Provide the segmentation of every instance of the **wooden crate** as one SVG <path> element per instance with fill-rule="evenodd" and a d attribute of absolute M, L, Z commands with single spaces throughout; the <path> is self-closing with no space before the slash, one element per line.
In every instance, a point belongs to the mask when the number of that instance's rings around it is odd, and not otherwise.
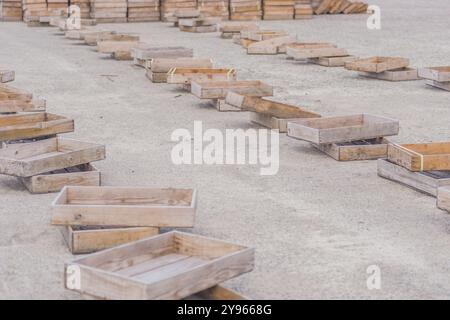
<path fill-rule="evenodd" d="M 154 83 L 166 83 L 167 81 L 167 73 L 165 72 L 154 72 L 150 69 L 147 69 L 146 72 L 146 77 L 151 81 Z"/>
<path fill-rule="evenodd" d="M 433 87 L 447 91 L 450 91 L 450 81 L 448 82 L 440 82 L 432 80 L 426 80 L 426 84 Z"/>
<path fill-rule="evenodd" d="M 344 57 L 349 55 L 346 49 L 329 46 L 324 46 L 308 47 L 302 48 L 298 46 L 292 46 L 288 45 L 286 50 L 286 54 L 290 57 L 296 60 L 302 60 L 314 58 L 327 57 Z"/>
<path fill-rule="evenodd" d="M 83 40 L 86 45 L 92 46 L 96 46 L 98 41 L 110 40 L 111 36 L 117 34 L 115 31 L 92 31 L 90 32 L 82 33 L 81 38 L 82 36 L 81 40 Z"/>
<path fill-rule="evenodd" d="M 351 161 L 370 160 L 374 160 L 382 158 L 386 158 L 387 154 L 387 147 L 389 142 L 383 138 L 374 138 L 376 139 L 371 139 L 348 142 L 343 143 L 323 144 L 311 144 L 316 148 L 321 151 L 325 153 L 334 159 L 340 161 Z"/>
<path fill-rule="evenodd" d="M 380 73 L 366 72 L 361 71 L 360 70 L 359 75 L 366 77 L 373 78 L 381 80 L 390 81 L 408 81 L 419 80 L 417 69 L 409 68 L 404 68 L 402 69 L 385 71 Z"/>
<path fill-rule="evenodd" d="M 211 99 L 210 102 L 211 106 L 216 109 L 220 112 L 243 112 L 246 111 L 239 108 L 238 108 L 227 103 L 226 102 L 225 100 L 221 99 Z"/>
<path fill-rule="evenodd" d="M 197 202 L 196 191 L 191 189 L 160 189 L 144 187 L 65 187 L 52 204 L 52 223 L 58 225 L 94 225 L 103 226 L 156 227 L 193 227 Z"/>
<path fill-rule="evenodd" d="M 37 98 L 38 99 L 33 99 L 29 101 L 20 99 L 16 100 L 0 100 L 0 113 L 6 113 L 29 112 L 41 112 L 46 111 L 46 100 Z"/>
<path fill-rule="evenodd" d="M 230 20 L 235 20 L 239 21 L 248 20 L 261 20 L 263 15 L 262 8 L 262 0 L 230 0 Z"/>
<path fill-rule="evenodd" d="M 85 226 L 66 226 L 61 227 L 61 231 L 71 253 L 74 254 L 86 254 L 110 248 L 127 243 L 133 242 L 159 234 L 159 228 L 151 227 L 117 227 Z"/>
<path fill-rule="evenodd" d="M 134 60 L 134 64 L 140 66 L 145 67 L 147 62 L 145 61 L 158 58 L 188 58 L 193 57 L 193 49 L 182 47 L 150 47 L 146 48 L 131 48 L 131 54 Z"/>
<path fill-rule="evenodd" d="M 438 188 L 437 203 L 438 208 L 445 210 L 449 212 L 450 212 L 450 188 L 449 186 L 446 186 Z"/>
<path fill-rule="evenodd" d="M 413 172 L 403 167 L 393 163 L 385 159 L 379 159 L 377 163 L 378 165 L 378 175 L 382 177 L 402 184 L 432 196 L 436 197 L 438 192 L 438 188 L 445 186 L 450 186 L 450 171 L 435 171 Z"/>
<path fill-rule="evenodd" d="M 69 287 L 79 292 L 107 299 L 182 299 L 254 269 L 254 249 L 218 240 L 190 234 L 174 231 L 109 249 L 78 259 L 66 265 L 66 284 L 70 282 L 71 272 L 76 271 L 81 280 L 79 286 Z"/>
<path fill-rule="evenodd" d="M 111 54 L 115 52 L 124 51 L 131 52 L 131 49 L 146 44 L 136 41 L 118 41 L 107 40 L 99 42 L 98 41 L 97 47 L 97 51 L 101 53 L 107 53 Z"/>
<path fill-rule="evenodd" d="M 242 38 L 246 38 L 253 41 L 262 41 L 284 36 L 288 36 L 287 32 L 274 30 L 246 30 L 246 32 L 245 33 L 241 32 L 241 36 Z"/>
<path fill-rule="evenodd" d="M 251 96 L 273 96 L 273 87 L 266 84 L 260 81 L 256 80 L 244 80 L 240 81 L 207 81 L 201 82 L 191 81 L 191 92 L 196 96 L 201 99 L 225 99 L 227 93 L 231 91 Z"/>
<path fill-rule="evenodd" d="M 221 22 L 219 27 L 219 31 L 223 33 L 238 34 L 243 30 L 247 30 L 248 31 L 252 30 L 256 30 L 260 29 L 256 22 Z"/>
<path fill-rule="evenodd" d="M 34 96 L 30 93 L 24 90 L 13 87 L 8 85 L 2 84 L 0 84 L 0 101 L 11 100 L 18 100 L 31 101 L 33 97 Z"/>
<path fill-rule="evenodd" d="M 388 136 L 397 135 L 399 131 L 399 121 L 388 118 L 366 114 L 358 114 L 356 115 L 320 118 L 314 119 L 298 119 L 288 122 L 288 130 L 287 135 L 294 138 L 311 142 L 317 144 L 327 144 L 370 139 Z"/>
<path fill-rule="evenodd" d="M 437 67 L 421 68 L 418 70 L 418 74 L 420 78 L 428 79 L 431 80 L 439 82 L 450 82 L 450 66 L 443 66 L 441 67 Z"/>
<path fill-rule="evenodd" d="M 295 0 L 263 0 L 263 20 L 294 20 L 295 8 L 294 10 L 295 4 Z"/>
<path fill-rule="evenodd" d="M 312 58 L 308 59 L 308 62 L 319 65 L 327 67 L 341 67 L 345 66 L 345 63 L 357 60 L 359 58 L 358 57 L 350 55 L 346 56 L 338 57 L 326 57 Z"/>
<path fill-rule="evenodd" d="M 0 70 L 0 83 L 4 83 L 14 81 L 15 79 L 15 72 L 11 70 L 1 69 Z"/>
<path fill-rule="evenodd" d="M 59 192 L 65 185 L 76 186 L 100 186 L 101 182 L 101 172 L 91 164 L 83 164 L 77 166 L 61 169 L 30 177 L 21 178 L 21 180 L 30 193 L 37 194 L 56 192 Z"/>
<path fill-rule="evenodd" d="M 44 112 L 34 112 L 30 113 L 22 114 L 0 115 L 0 141 L 27 139 L 53 135 L 62 133 L 73 132 L 74 130 L 74 120 L 61 116 Z"/>
<path fill-rule="evenodd" d="M 405 68 L 409 66 L 409 59 L 405 58 L 395 57 L 371 57 L 369 58 L 361 59 L 347 63 L 345 64 L 345 68 L 349 70 L 376 73 L 380 73 L 391 70 L 401 69 Z"/>
<path fill-rule="evenodd" d="M 179 26 L 180 31 L 184 32 L 199 33 L 210 33 L 217 32 L 217 27 L 216 25 L 213 25 L 209 26 L 192 26 L 194 27 L 186 26 Z"/>
<path fill-rule="evenodd" d="M 404 167 L 411 171 L 422 171 L 445 170 L 450 170 L 450 142 L 441 142 L 437 143 L 402 144 L 389 144 L 388 149 L 388 160 L 394 163 Z"/>
<path fill-rule="evenodd" d="M 278 37 L 249 44 L 247 48 L 247 54 L 271 55 L 273 54 L 286 53 L 287 45 L 297 42 L 297 36 L 281 36 L 283 37 Z"/>
<path fill-rule="evenodd" d="M 303 118 L 316 118 L 321 117 L 319 114 L 305 110 L 300 107 L 258 97 L 245 95 L 232 91 L 227 93 L 225 100 L 228 104 L 243 110 L 250 111 L 260 114 L 268 115 L 268 116 L 282 119 Z"/>
<path fill-rule="evenodd" d="M 174 68 L 168 71 L 167 78 L 167 83 L 174 84 L 189 84 L 193 81 L 222 81 L 220 80 L 227 81 L 236 80 L 236 73 L 235 69 L 229 69 L 207 68 Z"/>
<path fill-rule="evenodd" d="M 10 175 L 20 177 L 30 177 L 45 173 L 105 159 L 105 146 L 97 144 L 84 142 L 71 139 L 55 138 L 51 138 L 32 142 L 5 144 L 0 150 L 0 174 Z"/>
<path fill-rule="evenodd" d="M 173 68 L 213 68 L 213 63 L 212 59 L 196 58 L 157 58 L 149 61 L 148 68 L 152 70 L 152 72 L 159 73 L 165 73 L 169 72 Z"/>

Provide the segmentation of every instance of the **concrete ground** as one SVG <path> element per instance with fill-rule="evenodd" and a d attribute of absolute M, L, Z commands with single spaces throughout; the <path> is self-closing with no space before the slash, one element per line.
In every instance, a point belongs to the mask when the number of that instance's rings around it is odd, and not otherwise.
<path fill-rule="evenodd" d="M 340 163 L 318 152 L 307 143 L 281 136 L 280 169 L 278 175 L 261 177 L 256 166 L 174 166 L 170 159 L 172 131 L 178 128 L 192 129 L 194 120 L 202 120 L 205 128 L 252 128 L 245 113 L 220 113 L 202 104 L 196 97 L 165 84 L 153 84 L 146 78 L 142 69 L 101 56 L 90 48 L 64 38 L 51 28 L 29 28 L 23 23 L 0 23 L 0 65 L 16 70 L 14 86 L 28 90 L 47 99 L 49 111 L 75 118 L 76 132 L 64 136 L 107 144 L 107 160 L 97 163 L 103 174 L 103 185 L 140 185 L 160 187 L 194 187 L 200 191 L 196 225 L 192 232 L 254 246 L 257 250 L 255 271 L 227 282 L 228 286 L 254 299 L 450 299 L 450 216 L 436 207 L 435 199 L 377 176 L 375 161 Z M 239 79 L 260 79 L 275 86 L 277 99 L 301 105 L 327 116 L 366 112 L 401 120 L 401 133 L 392 140 L 399 142 L 449 141 L 450 137 L 450 93 L 427 87 L 423 81 L 395 83 L 359 78 L 349 71 L 292 62 L 284 56 L 247 56 L 242 48 L 214 34 L 195 34 L 183 33 L 162 23 L 103 25 L 99 28 L 140 33 L 143 41 L 159 46 L 178 45 L 194 48 L 197 57 L 213 57 L 218 66 L 237 68 Z M 450 7 L 448 0 L 377 0 L 382 12 L 382 31 L 371 31 L 366 28 L 366 15 L 319 16 L 310 21 L 281 21 L 260 23 L 266 28 L 274 28 L 296 33 L 301 41 L 331 41 L 359 56 L 385 55 L 409 57 L 413 66 L 449 65 Z M 65 290 L 63 284 L 63 264 L 72 258 L 57 228 L 50 225 L 49 206 L 56 194 L 30 195 L 16 178 L 1 176 L 0 182 L 0 299 L 78 299 L 79 295 Z M 381 290 L 368 290 L 366 267 L 377 264 L 381 270 Z"/>

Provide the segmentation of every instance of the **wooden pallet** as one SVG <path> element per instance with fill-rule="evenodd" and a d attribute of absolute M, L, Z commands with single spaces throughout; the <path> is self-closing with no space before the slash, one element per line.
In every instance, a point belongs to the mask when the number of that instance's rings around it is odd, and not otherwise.
<path fill-rule="evenodd" d="M 388 160 L 394 163 L 406 168 L 411 171 L 419 171 L 450 170 L 450 142 L 441 142 L 439 143 L 400 144 L 389 144 L 388 149 Z"/>
<path fill-rule="evenodd" d="M 30 113 L 22 114 L 0 115 L 0 141 L 27 139 L 41 137 L 63 133 L 74 132 L 74 120 L 61 116 L 44 112 L 32 112 Z"/>
<path fill-rule="evenodd" d="M 4 83 L 14 81 L 15 79 L 15 72 L 11 70 L 4 69 L 0 69 L 0 83 Z"/>
<path fill-rule="evenodd" d="M 254 267 L 254 249 L 213 239 L 190 234 L 173 231 L 136 242 L 105 250 L 74 261 L 66 265 L 66 283 L 70 283 L 71 271 L 76 270 L 80 278 L 85 280 L 80 282 L 78 287 L 68 287 L 79 292 L 108 299 L 181 299 L 214 286 L 244 273 L 252 271 Z"/>
<path fill-rule="evenodd" d="M 310 58 L 309 57 L 308 62 L 319 65 L 327 67 L 344 67 L 347 62 L 351 62 L 354 61 L 358 59 L 358 57 L 350 55 L 346 56 L 336 57 L 328 57 Z"/>
<path fill-rule="evenodd" d="M 345 68 L 349 70 L 366 72 L 375 73 L 381 73 L 386 71 L 407 68 L 409 65 L 409 59 L 405 58 L 393 57 L 371 57 L 367 58 L 361 59 L 351 62 L 345 64 Z"/>
<path fill-rule="evenodd" d="M 378 165 L 378 176 L 397 182 L 424 193 L 436 197 L 438 192 L 438 188 L 445 186 L 450 186 L 450 171 L 435 171 L 413 172 L 401 166 L 395 164 L 385 159 L 379 159 L 377 163 Z"/>
<path fill-rule="evenodd" d="M 167 83 L 172 84 L 185 84 L 190 85 L 191 81 L 232 81 L 236 80 L 237 75 L 235 69 L 229 69 L 207 68 L 174 68 L 168 71 L 167 78 Z"/>
<path fill-rule="evenodd" d="M 309 118 L 317 118 L 321 117 L 319 114 L 305 110 L 297 106 L 287 104 L 270 100 L 255 96 L 250 96 L 231 91 L 227 93 L 225 100 L 228 104 L 243 110 L 250 111 L 260 114 L 280 119 Z"/>
<path fill-rule="evenodd" d="M 450 81 L 448 82 L 440 82 L 432 80 L 426 80 L 426 84 L 433 87 L 447 91 L 450 91 Z"/>
<path fill-rule="evenodd" d="M 61 191 L 63 187 L 67 185 L 74 186 L 100 186 L 101 182 L 101 172 L 91 164 L 88 163 L 68 168 L 66 168 L 49 172 L 30 177 L 22 178 L 20 179 L 31 194 L 39 194 L 57 192 Z"/>
<path fill-rule="evenodd" d="M 133 242 L 159 234 L 159 228 L 151 227 L 118 227 L 114 228 L 110 227 L 90 226 L 65 226 L 60 228 L 64 239 L 69 249 L 72 254 L 87 254 L 110 248 L 127 243 Z"/>
<path fill-rule="evenodd" d="M 225 99 L 227 93 L 231 91 L 251 96 L 273 96 L 273 87 L 262 82 L 257 80 L 243 80 L 241 81 L 211 81 L 197 82 L 195 81 L 191 82 L 191 92 L 196 96 L 201 99 Z"/>
<path fill-rule="evenodd" d="M 51 138 L 32 142 L 5 144 L 0 150 L 0 174 L 10 175 L 20 177 L 30 177 L 80 165 L 105 159 L 105 147 L 98 144 L 83 142 L 71 139 L 55 138 Z"/>
<path fill-rule="evenodd" d="M 449 186 L 446 186 L 438 188 L 437 203 L 438 208 L 445 210 L 449 212 L 450 212 L 450 190 Z"/>
<path fill-rule="evenodd" d="M 393 70 L 385 71 L 380 73 L 366 72 L 360 71 L 359 74 L 361 76 L 381 80 L 397 82 L 398 81 L 408 81 L 419 80 L 417 69 L 409 68 L 404 68 L 402 69 Z"/>
<path fill-rule="evenodd" d="M 164 58 L 168 59 L 169 58 L 173 59 L 178 58 L 189 58 L 193 57 L 193 49 L 182 47 L 150 47 L 146 48 L 131 48 L 131 54 L 134 60 L 134 64 L 140 66 L 145 67 L 148 60 L 159 58 Z"/>
<path fill-rule="evenodd" d="M 418 74 L 420 78 L 428 79 L 431 80 L 439 82 L 450 82 L 450 66 L 443 66 L 441 67 L 437 67 L 421 68 L 418 70 Z"/>
<path fill-rule="evenodd" d="M 399 121 L 388 118 L 366 114 L 358 114 L 356 115 L 320 118 L 314 119 L 298 119 L 288 122 L 288 130 L 287 135 L 294 138 L 311 142 L 317 144 L 326 144 L 346 142 L 371 139 L 388 136 L 397 135 L 399 131 Z"/>
<path fill-rule="evenodd" d="M 141 187 L 65 187 L 52 204 L 52 223 L 56 225 L 79 225 L 149 227 L 193 227 L 197 202 L 196 190 L 189 189 L 160 189 Z"/>
<path fill-rule="evenodd" d="M 286 49 L 287 45 L 297 42 L 297 36 L 281 36 L 283 37 L 278 37 L 252 43 L 247 46 L 247 54 L 271 55 L 276 54 L 282 53 L 286 53 Z"/>
<path fill-rule="evenodd" d="M 387 152 L 388 141 L 383 138 L 374 138 L 376 139 L 371 139 L 347 142 L 343 143 L 323 144 L 311 144 L 316 148 L 321 151 L 325 153 L 334 159 L 338 161 L 351 161 L 370 160 L 374 160 L 382 158 L 386 158 Z"/>

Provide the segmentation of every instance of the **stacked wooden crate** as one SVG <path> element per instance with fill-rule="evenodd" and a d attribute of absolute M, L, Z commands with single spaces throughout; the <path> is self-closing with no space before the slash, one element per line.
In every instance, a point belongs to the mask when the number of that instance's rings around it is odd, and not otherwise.
<path fill-rule="evenodd" d="M 387 140 L 383 137 L 397 135 L 399 131 L 399 121 L 383 117 L 366 114 L 358 114 L 347 116 L 331 117 L 312 119 L 294 119 L 287 122 L 287 135 L 293 138 L 310 142 L 313 146 L 335 159 L 339 161 L 366 160 L 384 158 L 387 156 Z"/>
<path fill-rule="evenodd" d="M 97 22 L 110 23 L 123 23 L 127 22 L 127 0 L 91 0 L 91 18 L 96 19 Z"/>
<path fill-rule="evenodd" d="M 229 0 L 230 4 L 230 20 L 236 20 L 240 21 L 251 20 L 262 20 L 262 0 Z"/>
<path fill-rule="evenodd" d="M 160 19 L 160 0 L 128 0 L 128 22 L 138 22 L 159 21 Z"/>
<path fill-rule="evenodd" d="M 441 142 L 439 143 L 430 143 L 398 144 L 390 143 L 388 146 L 387 159 L 378 160 L 378 175 L 382 177 L 405 185 L 434 197 L 438 197 L 438 206 L 443 209 L 449 209 L 448 202 L 445 208 L 442 200 L 447 192 L 440 192 L 448 189 L 450 185 L 450 142 Z"/>
<path fill-rule="evenodd" d="M 426 79 L 426 84 L 430 86 L 438 88 L 443 90 L 450 91 L 450 66 L 440 66 L 442 67 L 437 67 L 423 68 L 419 70 L 419 76 L 424 79 Z"/>
<path fill-rule="evenodd" d="M 47 4 L 48 16 L 61 16 L 62 13 L 66 13 L 68 10 L 69 4 L 69 0 L 46 0 Z"/>
<path fill-rule="evenodd" d="M 198 0 L 198 9 L 203 17 L 219 17 L 223 20 L 228 20 L 229 18 L 229 0 Z"/>
<path fill-rule="evenodd" d="M 198 9 L 197 8 L 197 0 L 163 0 L 161 3 L 161 16 L 163 21 L 170 21 L 170 19 L 176 11 L 181 11 L 186 10 L 190 11 Z"/>
<path fill-rule="evenodd" d="M 409 67 L 409 59 L 398 57 L 371 57 L 369 58 L 359 59 L 345 63 L 345 68 L 349 70 L 358 71 L 360 76 L 390 81 L 402 81 L 419 80 L 417 69 Z"/>
<path fill-rule="evenodd" d="M 81 20 L 82 19 L 89 19 L 91 18 L 90 14 L 91 8 L 91 1 L 89 0 L 70 0 L 70 4 L 78 6 L 80 9 Z"/>
<path fill-rule="evenodd" d="M 22 21 L 22 0 L 0 0 L 0 21 Z"/>
<path fill-rule="evenodd" d="M 263 20 L 289 20 L 294 19 L 295 0 L 263 0 Z"/>
<path fill-rule="evenodd" d="M 362 13 L 366 13 L 369 5 L 363 2 L 343 0 L 329 0 L 315 1 L 313 0 L 314 14 L 347 14 Z"/>
<path fill-rule="evenodd" d="M 311 0 L 295 0 L 295 13 L 294 18 L 297 19 L 310 19 L 312 18 L 314 13 L 312 5 Z"/>
<path fill-rule="evenodd" d="M 47 8 L 47 4 L 46 0 L 23 0 L 23 20 L 26 22 L 35 22 L 39 21 L 39 18 L 43 16 L 47 16 L 48 14 Z"/>

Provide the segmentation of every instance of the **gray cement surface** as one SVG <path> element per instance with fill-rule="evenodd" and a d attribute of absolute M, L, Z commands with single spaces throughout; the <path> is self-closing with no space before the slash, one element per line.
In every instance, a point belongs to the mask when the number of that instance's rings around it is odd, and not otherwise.
<path fill-rule="evenodd" d="M 165 84 L 153 84 L 145 77 L 143 69 L 112 60 L 61 36 L 52 28 L 28 28 L 24 23 L 0 23 L 0 65 L 16 70 L 15 85 L 47 98 L 48 111 L 73 117 L 76 123 L 76 132 L 64 136 L 107 144 L 107 160 L 95 164 L 102 170 L 104 185 L 140 185 L 160 187 L 194 187 L 199 189 L 199 204 L 196 225 L 192 232 L 253 246 L 257 249 L 256 266 L 253 272 L 230 281 L 226 284 L 252 298 L 271 299 L 356 299 L 423 299 L 450 298 L 450 216 L 436 207 L 435 199 L 376 176 L 376 161 L 340 163 L 319 152 L 306 143 L 281 136 L 280 169 L 278 175 L 262 177 L 255 166 L 174 166 L 170 159 L 172 131 L 178 128 L 192 129 L 194 120 L 202 120 L 206 128 L 252 128 L 244 113 L 220 113 L 202 104 L 196 97 Z M 286 60 L 285 56 L 247 56 L 242 48 L 214 34 L 197 34 L 183 33 L 162 23 L 101 25 L 96 28 L 139 33 L 143 41 L 159 46 L 180 45 L 194 48 L 197 57 L 213 57 L 218 66 L 237 68 L 239 79 L 260 79 L 275 86 L 278 99 L 307 107 L 326 116 L 365 112 L 400 119 L 401 134 L 392 140 L 399 142 L 448 141 L 450 137 L 450 93 L 428 87 L 421 81 L 394 83 L 362 78 L 342 68 L 328 68 Z M 262 22 L 262 27 L 281 29 L 297 34 L 301 41 L 332 41 L 360 57 L 376 55 L 409 57 L 413 66 L 450 65 L 450 2 L 446 0 L 377 0 L 382 10 L 382 31 L 371 31 L 366 28 L 366 15 L 319 16 L 307 21 L 284 21 Z M 16 178 L 1 176 L 0 181 L 0 298 L 51 299 L 78 299 L 79 295 L 65 290 L 63 284 L 63 264 L 72 258 L 57 228 L 50 225 L 49 205 L 56 195 L 30 195 Z M 380 290 L 368 290 L 366 267 L 376 265 L 381 268 L 382 285 Z"/>

